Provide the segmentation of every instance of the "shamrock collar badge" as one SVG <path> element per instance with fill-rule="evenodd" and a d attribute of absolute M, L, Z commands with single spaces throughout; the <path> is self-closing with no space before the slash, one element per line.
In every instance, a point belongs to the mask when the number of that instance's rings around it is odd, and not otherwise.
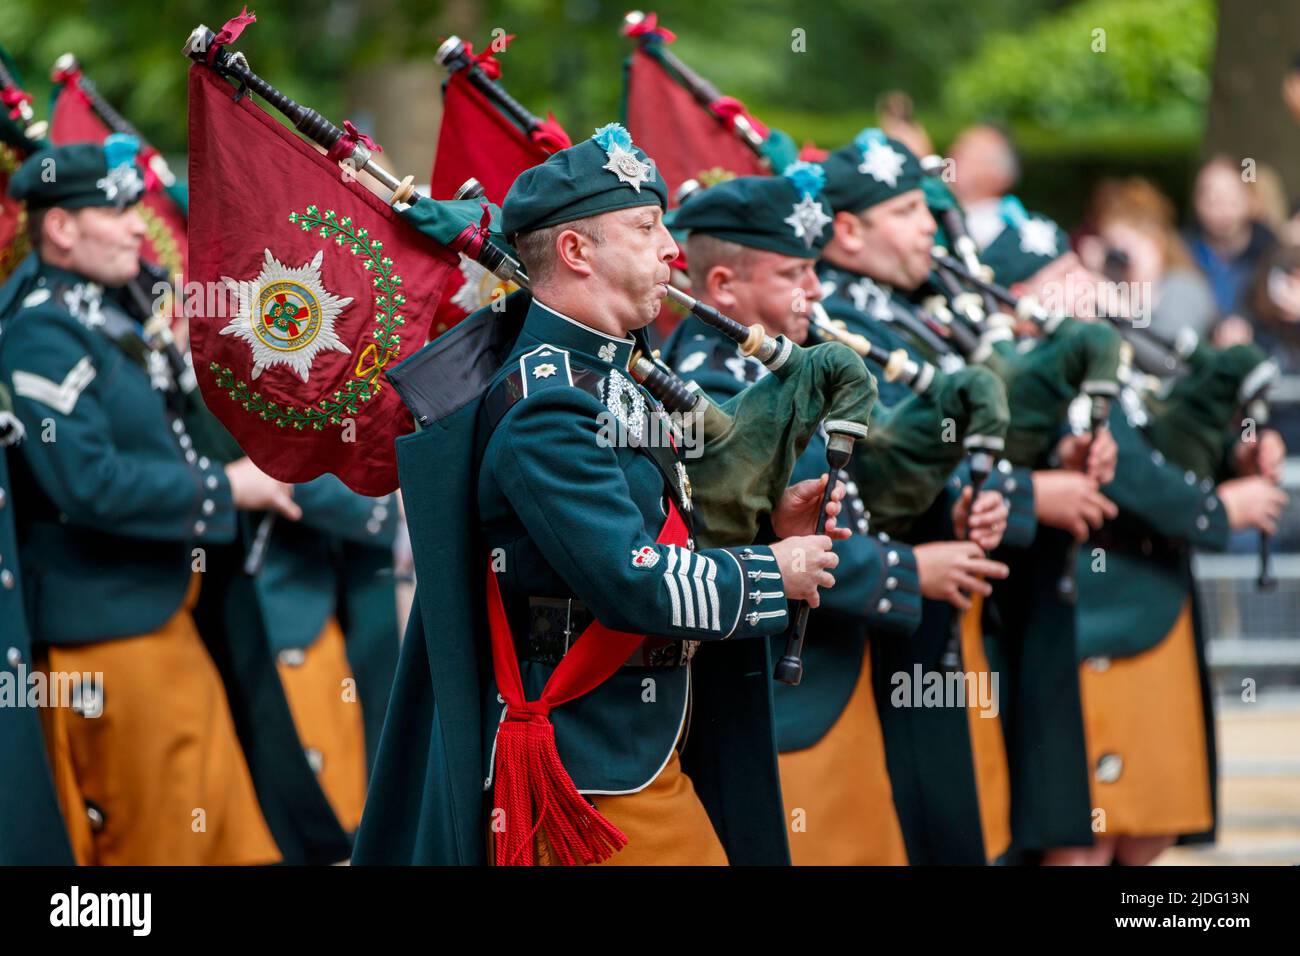
<path fill-rule="evenodd" d="M 1058 250 L 1055 224 L 1045 219 L 1027 218 L 1021 224 L 1019 228 L 1020 250 L 1026 254 L 1053 259 L 1058 256 Z"/>
<path fill-rule="evenodd" d="M 793 229 L 796 238 L 803 240 L 805 247 L 811 249 L 822 236 L 826 227 L 832 220 L 816 197 L 825 184 L 825 173 L 820 165 L 803 161 L 798 161 L 786 167 L 782 175 L 789 180 L 801 199 L 793 205 L 791 215 L 782 220 Z"/>
<path fill-rule="evenodd" d="M 615 123 L 599 128 L 591 138 L 605 151 L 608 161 L 602 168 L 617 175 L 621 183 L 630 185 L 639 193 L 642 184 L 652 182 L 655 174 L 653 166 L 637 158 L 630 135 L 620 124 Z"/>

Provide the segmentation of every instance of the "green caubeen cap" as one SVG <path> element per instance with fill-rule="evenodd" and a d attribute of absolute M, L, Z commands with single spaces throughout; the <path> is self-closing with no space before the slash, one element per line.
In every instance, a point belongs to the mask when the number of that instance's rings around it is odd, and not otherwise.
<path fill-rule="evenodd" d="M 587 140 L 553 154 L 544 162 L 521 173 L 511 187 L 503 203 L 503 231 L 510 236 L 621 209 L 652 205 L 667 208 L 667 186 L 652 160 L 633 143 L 628 132 L 620 124 L 609 124 L 600 128 Z"/>
<path fill-rule="evenodd" d="M 1005 227 L 980 254 L 981 261 L 992 269 L 996 282 L 1007 286 L 1026 280 L 1048 264 L 1070 251 L 1069 238 L 1056 222 L 1045 216 L 1028 214 L 1016 196 L 1003 197 L 1000 209 Z"/>
<path fill-rule="evenodd" d="M 879 128 L 868 128 L 861 131 L 851 143 L 832 152 L 824 162 L 827 180 L 824 192 L 835 211 L 859 212 L 912 190 L 922 188 L 924 174 L 918 159 L 907 146 L 897 140 L 888 138 Z"/>
<path fill-rule="evenodd" d="M 665 219 L 672 229 L 712 236 L 748 247 L 800 258 L 816 259 L 830 237 L 829 226 L 833 219 L 829 203 L 821 192 L 825 182 L 825 173 L 821 165 L 800 161 L 788 165 L 781 176 L 749 176 L 732 179 L 694 193 Z"/>
<path fill-rule="evenodd" d="M 102 144 L 85 142 L 49 147 L 31 155 L 13 175 L 9 187 L 11 197 L 26 202 L 29 209 L 59 207 L 74 209 L 97 206 L 123 208 L 138 201 L 144 193 L 144 182 L 137 164 L 138 142 L 134 137 L 113 133 Z"/>

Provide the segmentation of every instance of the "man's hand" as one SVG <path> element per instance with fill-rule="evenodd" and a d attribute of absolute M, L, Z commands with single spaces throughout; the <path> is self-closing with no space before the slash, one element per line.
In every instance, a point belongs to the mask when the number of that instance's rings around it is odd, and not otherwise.
<path fill-rule="evenodd" d="M 997 548 L 1005 531 L 1009 514 L 1009 507 L 999 491 L 983 490 L 977 499 L 972 513 L 970 503 L 972 488 L 967 486 L 953 507 L 952 514 L 955 536 L 959 539 L 968 539 L 987 552 Z"/>
<path fill-rule="evenodd" d="M 1286 455 L 1285 443 L 1280 434 L 1272 429 L 1265 429 L 1258 432 L 1254 441 L 1242 441 L 1235 447 L 1233 455 L 1237 474 L 1244 476 L 1261 475 L 1275 484 L 1281 484 L 1283 467 Z"/>
<path fill-rule="evenodd" d="M 293 486 L 274 479 L 260 470 L 249 458 L 245 457 L 226 465 L 224 470 L 230 483 L 234 506 L 240 510 L 272 510 L 295 522 L 301 518 L 301 509 L 293 500 Z"/>
<path fill-rule="evenodd" d="M 1266 478 L 1258 475 L 1225 481 L 1217 486 L 1217 493 L 1225 508 L 1230 526 L 1233 530 L 1255 528 L 1271 535 L 1276 533 L 1277 521 L 1288 500 L 1287 494 Z"/>
<path fill-rule="evenodd" d="M 828 535 L 808 535 L 784 538 L 770 546 L 781 572 L 786 596 L 791 600 L 805 600 L 813 609 L 820 605 L 818 589 L 834 587 L 835 579 L 828 571 L 838 565 L 838 556 L 831 550 L 832 542 Z"/>
<path fill-rule="evenodd" d="M 925 597 L 948 602 L 960 610 L 967 610 L 971 606 L 967 594 L 976 592 L 987 597 L 992 591 L 992 586 L 984 578 L 1007 578 L 1009 570 L 1006 564 L 986 558 L 978 545 L 967 541 L 946 541 L 917 545 L 913 550 L 917 562 L 921 593 Z"/>
<path fill-rule="evenodd" d="M 1033 480 L 1036 515 L 1040 523 L 1068 531 L 1080 542 L 1086 540 L 1091 529 L 1100 528 L 1106 520 L 1115 518 L 1119 508 L 1100 492 L 1094 479 L 1080 472 L 1069 470 L 1041 470 L 1033 472 Z"/>
<path fill-rule="evenodd" d="M 1067 435 L 1058 442 L 1056 453 L 1064 468 L 1085 473 L 1099 485 L 1104 485 L 1113 480 L 1118 456 L 1118 447 L 1108 428 L 1104 428 L 1092 435 Z"/>
<path fill-rule="evenodd" d="M 799 482 L 787 488 L 771 517 L 772 529 L 780 539 L 802 534 L 812 534 L 816 529 L 821 498 L 829 476 L 824 475 L 819 479 L 810 479 Z M 824 532 L 837 541 L 852 537 L 852 528 L 838 528 L 834 517 L 840 513 L 845 492 L 844 482 L 837 482 L 827 507 L 828 517 Z"/>

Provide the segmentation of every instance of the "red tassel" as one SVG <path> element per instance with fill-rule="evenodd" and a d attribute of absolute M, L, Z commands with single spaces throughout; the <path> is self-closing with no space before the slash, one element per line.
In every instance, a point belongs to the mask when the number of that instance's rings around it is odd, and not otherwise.
<path fill-rule="evenodd" d="M 542 122 L 529 133 L 530 139 L 535 143 L 552 154 L 569 147 L 573 144 L 567 134 L 555 119 L 553 113 L 548 113 L 548 118 Z"/>
<path fill-rule="evenodd" d="M 769 132 L 768 128 L 749 113 L 742 102 L 732 97 L 722 96 L 710 104 L 711 111 L 724 121 L 734 123 L 736 116 L 743 116 L 754 130 L 764 139 L 768 138 Z"/>
<path fill-rule="evenodd" d="M 645 15 L 641 22 L 635 25 L 625 26 L 623 30 L 624 35 L 630 38 L 645 36 L 656 38 L 665 43 L 671 43 L 675 41 L 676 37 L 674 33 L 666 28 L 657 26 L 657 13 L 651 12 Z"/>
<path fill-rule="evenodd" d="M 239 15 L 228 20 L 213 38 L 208 54 L 208 62 L 211 63 L 215 57 L 217 48 L 234 42 L 241 34 L 247 25 L 256 22 L 256 15 L 249 12 L 245 4 Z"/>
<path fill-rule="evenodd" d="M 524 713 L 512 719 L 509 714 L 499 730 L 496 743 L 493 827 L 496 865 L 531 865 L 535 863 L 534 840 L 539 831 L 543 834 L 560 865 L 587 865 L 604 861 L 627 844 L 627 837 L 596 810 L 579 792 L 560 761 L 555 741 L 554 727 L 544 715 Z M 496 811 L 505 813 L 499 826 Z"/>

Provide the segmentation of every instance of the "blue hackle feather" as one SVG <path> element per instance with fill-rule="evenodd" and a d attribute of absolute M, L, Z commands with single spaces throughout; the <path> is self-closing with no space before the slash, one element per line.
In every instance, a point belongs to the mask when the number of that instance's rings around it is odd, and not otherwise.
<path fill-rule="evenodd" d="M 789 179 L 801 197 L 814 196 L 822 191 L 825 185 L 826 177 L 823 167 L 819 164 L 800 160 L 790 164 L 783 171 L 782 175 Z"/>
<path fill-rule="evenodd" d="M 111 170 L 120 166 L 131 164 L 135 162 L 139 149 L 139 141 L 134 137 L 119 133 L 113 133 L 106 138 L 103 145 L 107 169 Z"/>
<path fill-rule="evenodd" d="M 861 130 L 854 139 L 854 143 L 861 153 L 865 153 L 871 144 L 876 143 L 884 143 L 887 138 L 881 129 L 873 127 Z"/>
<path fill-rule="evenodd" d="M 619 123 L 610 123 L 596 130 L 592 138 L 607 154 L 617 147 L 630 152 L 634 148 L 629 132 Z"/>
<path fill-rule="evenodd" d="M 1001 200 L 999 211 L 1005 223 L 1012 228 L 1020 229 L 1028 218 L 1027 212 L 1021 201 L 1016 196 L 1008 195 Z"/>

